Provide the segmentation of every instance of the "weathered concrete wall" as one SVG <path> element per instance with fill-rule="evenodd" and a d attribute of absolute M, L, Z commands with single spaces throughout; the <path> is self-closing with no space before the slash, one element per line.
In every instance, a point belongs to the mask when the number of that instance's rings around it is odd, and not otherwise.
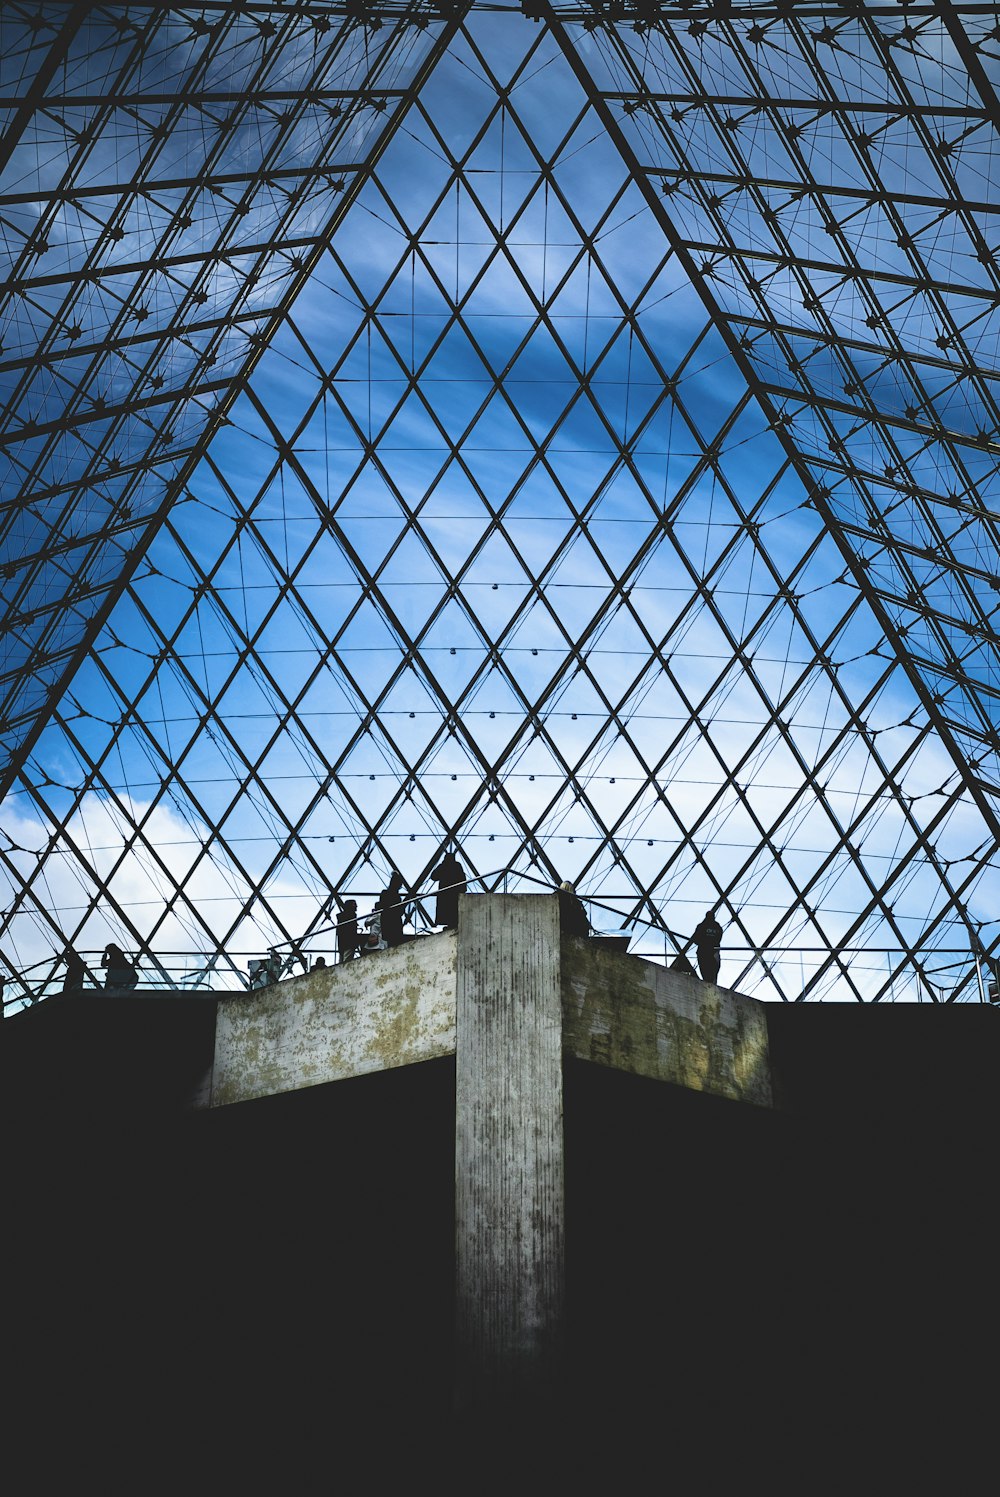
<path fill-rule="evenodd" d="M 456 933 L 447 932 L 241 995 L 219 999 L 210 1105 L 218 1106 L 374 1072 L 455 1052 Z"/>
<path fill-rule="evenodd" d="M 459 1407 L 471 1411 L 529 1401 L 555 1387 L 559 1375 L 564 1295 L 564 1163 L 558 905 L 556 898 L 534 895 L 460 896 L 457 984 L 456 1251 L 456 1396 Z"/>
<path fill-rule="evenodd" d="M 597 948 L 580 939 L 569 936 L 562 944 L 562 991 L 564 1014 L 564 1044 L 567 1054 L 640 1075 L 758 1105 L 773 1106 L 773 1096 L 765 1006 L 746 996 L 679 974 L 642 959 Z"/>
<path fill-rule="evenodd" d="M 521 1042 L 519 1004 L 525 989 L 527 966 L 537 966 L 539 1015 L 547 1015 L 541 993 L 551 974 L 563 997 L 562 1044 L 568 1055 L 764 1107 L 774 1105 L 765 1006 L 732 992 L 572 937 L 559 941 L 556 896 L 466 896 L 466 942 L 483 942 L 479 976 L 468 945 L 464 980 L 475 983 L 510 981 L 514 1010 L 496 1013 L 504 1048 L 496 1053 L 498 1068 L 514 1066 L 513 1047 Z M 455 1052 L 458 969 L 456 934 L 452 932 L 407 943 L 403 947 L 283 982 L 271 988 L 219 999 L 216 1044 L 209 1105 L 213 1106 L 288 1091 Z M 525 909 L 543 910 L 520 929 Z M 470 1023 L 480 1010 L 466 1007 Z M 530 1051 L 537 1039 L 525 1030 Z"/>

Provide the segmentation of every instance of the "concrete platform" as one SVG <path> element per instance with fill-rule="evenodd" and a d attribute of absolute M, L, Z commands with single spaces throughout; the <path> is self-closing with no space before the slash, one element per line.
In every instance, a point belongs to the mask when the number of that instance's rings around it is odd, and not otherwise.
<path fill-rule="evenodd" d="M 221 997 L 209 1105 L 224 1105 L 455 1053 L 460 942 L 480 941 L 467 922 L 492 908 L 512 911 L 557 908 L 556 896 L 462 896 L 459 931 L 427 937 L 395 949 L 286 980 L 268 989 Z M 571 936 L 557 942 L 563 1053 L 719 1096 L 766 1106 L 773 1103 L 765 1004 L 594 942 Z M 526 973 L 548 956 L 537 935 L 520 936 L 512 925 L 510 939 L 523 944 L 521 955 Z"/>

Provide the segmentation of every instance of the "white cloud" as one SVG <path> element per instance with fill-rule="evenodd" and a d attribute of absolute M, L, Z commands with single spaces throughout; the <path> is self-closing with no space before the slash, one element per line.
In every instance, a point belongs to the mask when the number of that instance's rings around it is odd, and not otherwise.
<path fill-rule="evenodd" d="M 4 971 L 19 974 L 32 991 L 39 992 L 54 976 L 49 992 L 61 986 L 63 969 L 55 960 L 69 939 L 99 977 L 100 954 L 109 939 L 140 956 L 141 982 L 161 986 L 192 979 L 213 958 L 221 956 L 211 986 L 238 986 L 250 958 L 264 954 L 269 943 L 281 938 L 261 906 L 242 917 L 251 904 L 251 890 L 244 880 L 216 859 L 200 857 L 210 835 L 205 827 L 192 827 L 174 810 L 131 801 L 124 807 L 93 793 L 85 796 L 60 837 L 48 823 L 6 807 L 0 816 L 0 845 L 7 850 L 0 882 L 6 915 L 0 943 Z M 307 891 L 293 873 L 269 881 L 266 894 L 288 931 L 306 931 L 324 900 Z M 147 816 L 140 841 L 122 858 L 130 827 Z M 234 936 L 220 955 L 214 933 L 235 926 Z M 162 919 L 173 888 L 185 886 L 172 914 Z M 19 983 L 12 982 L 6 998 L 18 995 Z M 22 879 L 27 891 L 18 899 Z"/>

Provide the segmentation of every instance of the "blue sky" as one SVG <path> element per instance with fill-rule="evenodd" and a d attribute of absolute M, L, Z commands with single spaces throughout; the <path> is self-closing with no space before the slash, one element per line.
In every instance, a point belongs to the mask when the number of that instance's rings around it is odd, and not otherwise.
<path fill-rule="evenodd" d="M 453 825 L 466 866 L 487 885 L 540 890 L 573 878 L 605 931 L 633 916 L 686 937 L 709 904 L 720 903 L 727 936 L 722 980 L 764 998 L 795 997 L 821 965 L 829 971 L 811 997 L 927 997 L 902 945 L 946 966 L 969 946 L 942 887 L 942 869 L 991 936 L 993 875 L 979 854 L 990 833 L 973 801 L 954 797 L 957 774 L 798 476 L 664 232 L 552 39 L 516 13 L 479 16 L 443 61 L 325 249 L 187 485 L 33 755 L 22 788 L 3 808 L 16 904 L 3 951 L 18 971 L 47 960 L 59 933 L 95 950 L 110 936 L 148 949 L 150 974 L 195 974 L 213 958 L 229 982 L 271 941 L 300 936 L 324 950 L 322 910 L 334 889 L 368 907 L 393 865 L 422 889 Z M 662 959 L 676 948 L 669 935 L 638 923 L 633 948 Z M 733 316 L 749 310 L 735 278 L 720 299 Z M 844 945 L 854 987 L 839 977 L 829 953 Z M 794 410 L 796 440 L 810 452 L 810 418 Z M 503 111 L 483 59 L 510 94 Z M 289 157 L 313 149 L 306 126 Z M 843 489 L 834 501 L 846 513 L 857 491 Z M 629 115 L 636 149 L 650 139 Z M 600 42 L 580 38 L 588 66 Z"/>

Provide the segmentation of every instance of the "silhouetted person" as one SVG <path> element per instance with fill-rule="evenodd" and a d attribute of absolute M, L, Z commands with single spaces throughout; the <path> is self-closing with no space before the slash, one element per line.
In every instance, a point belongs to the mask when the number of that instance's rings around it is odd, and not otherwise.
<path fill-rule="evenodd" d="M 337 924 L 337 940 L 338 960 L 342 962 L 352 959 L 358 954 L 360 945 L 357 916 L 357 902 L 351 898 L 343 902 L 343 909 Z"/>
<path fill-rule="evenodd" d="M 465 870 L 453 852 L 447 852 L 438 867 L 433 870 L 430 876 L 440 887 L 436 899 L 435 924 L 451 929 L 456 928 L 458 919 L 458 895 L 465 891 L 467 882 Z"/>
<path fill-rule="evenodd" d="M 403 941 L 403 922 L 404 912 L 401 897 L 403 885 L 402 875 L 394 870 L 390 877 L 389 884 L 382 892 L 376 906 L 380 914 L 380 928 L 382 940 L 390 947 L 399 946 Z"/>
<path fill-rule="evenodd" d="M 101 965 L 107 972 L 104 986 L 106 990 L 115 989 L 131 989 L 137 985 L 137 970 L 118 945 L 109 942 L 106 947 L 102 956 Z"/>
<path fill-rule="evenodd" d="M 714 917 L 714 913 L 710 910 L 696 928 L 693 934 L 696 946 L 696 954 L 699 968 L 703 980 L 715 983 L 720 970 L 722 929 Z"/>
<path fill-rule="evenodd" d="M 591 928 L 584 905 L 575 894 L 574 886 L 566 880 L 559 887 L 558 891 L 561 933 L 585 937 L 589 936 Z"/>
<path fill-rule="evenodd" d="M 67 969 L 62 991 L 68 992 L 81 990 L 84 986 L 88 970 L 85 962 L 73 949 L 67 949 L 63 957 Z"/>
<path fill-rule="evenodd" d="M 319 956 L 314 960 L 312 970 L 322 969 L 326 968 L 327 964 L 325 957 Z"/>

